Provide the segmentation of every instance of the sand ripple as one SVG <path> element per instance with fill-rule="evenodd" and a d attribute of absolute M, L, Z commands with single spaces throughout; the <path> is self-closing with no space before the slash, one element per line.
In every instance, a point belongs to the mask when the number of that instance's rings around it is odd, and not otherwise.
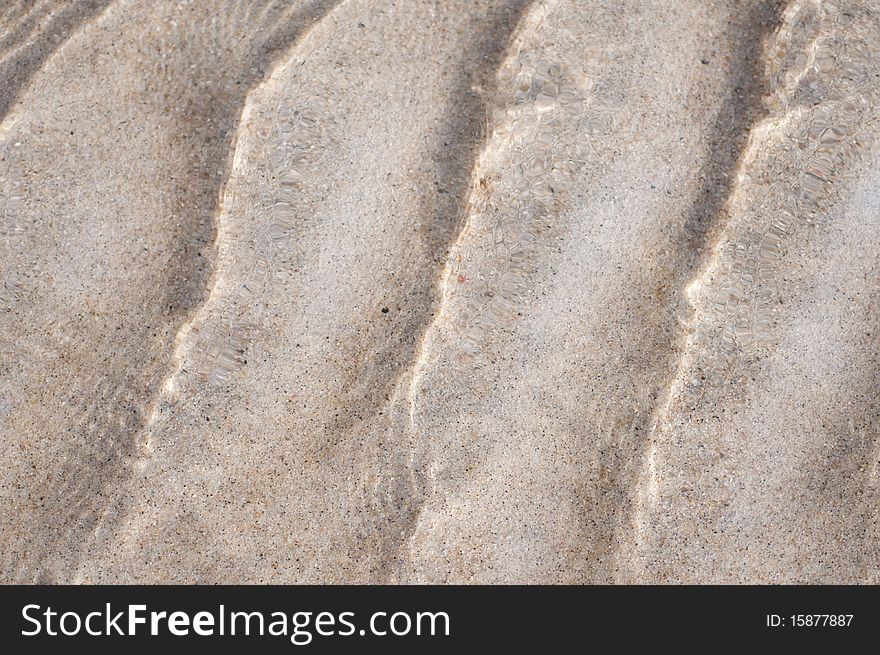
<path fill-rule="evenodd" d="M 874 582 L 878 580 L 877 296 L 877 143 L 880 5 L 871 1 L 579 2 L 572 0 L 339 0 L 175 2 L 45 0 L 0 9 L 0 442 L 6 466 L 0 479 L 0 580 L 33 582 Z"/>

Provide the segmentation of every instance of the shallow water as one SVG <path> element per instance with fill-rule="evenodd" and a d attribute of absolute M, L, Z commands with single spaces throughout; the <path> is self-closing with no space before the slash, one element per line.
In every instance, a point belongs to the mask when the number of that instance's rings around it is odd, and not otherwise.
<path fill-rule="evenodd" d="M 571 0 L 332 1 L 192 3 L 119 1 L 13 5 L 0 14 L 0 239 L 0 441 L 6 462 L 0 486 L 1 579 L 29 582 L 876 582 L 878 541 L 876 159 L 880 7 L 873 2 L 575 2 Z"/>

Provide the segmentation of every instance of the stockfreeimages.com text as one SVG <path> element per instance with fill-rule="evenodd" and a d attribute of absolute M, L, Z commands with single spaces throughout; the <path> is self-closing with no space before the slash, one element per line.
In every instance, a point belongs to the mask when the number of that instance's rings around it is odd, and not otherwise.
<path fill-rule="evenodd" d="M 21 635 L 73 636 L 83 634 L 94 636 L 116 636 L 159 635 L 186 636 L 191 634 L 208 637 L 244 635 L 288 637 L 293 645 L 307 645 L 317 636 L 350 636 L 354 635 L 397 636 L 415 635 L 422 636 L 450 636 L 450 620 L 447 612 L 373 612 L 360 628 L 353 612 L 321 612 L 303 611 L 293 612 L 230 611 L 222 604 L 216 611 L 200 611 L 193 613 L 182 611 L 150 611 L 146 605 L 133 604 L 120 611 L 113 609 L 108 602 L 103 609 L 82 614 L 72 611 L 59 612 L 50 607 L 30 604 L 23 607 L 22 614 L 28 626 Z"/>

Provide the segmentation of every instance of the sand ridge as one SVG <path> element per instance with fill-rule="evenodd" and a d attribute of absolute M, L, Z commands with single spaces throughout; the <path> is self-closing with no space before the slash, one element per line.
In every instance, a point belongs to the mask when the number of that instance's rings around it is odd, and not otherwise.
<path fill-rule="evenodd" d="M 147 3 L 121 0 L 11 7 L 0 15 L 6 34 L 0 48 L 0 372 L 0 442 L 7 462 L 0 485 L 0 569 L 6 582 L 429 582 L 433 583 L 860 582 L 877 580 L 876 293 L 875 64 L 880 41 L 880 8 L 873 2 L 576 2 L 572 0 L 330 0 Z"/>

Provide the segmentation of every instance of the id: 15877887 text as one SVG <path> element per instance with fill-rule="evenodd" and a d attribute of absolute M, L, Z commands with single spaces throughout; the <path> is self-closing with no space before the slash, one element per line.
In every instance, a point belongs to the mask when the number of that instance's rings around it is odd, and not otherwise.
<path fill-rule="evenodd" d="M 788 616 L 783 616 L 775 614 L 768 614 L 766 617 L 766 627 L 848 627 L 851 625 L 854 615 L 850 614 L 795 614 Z"/>

